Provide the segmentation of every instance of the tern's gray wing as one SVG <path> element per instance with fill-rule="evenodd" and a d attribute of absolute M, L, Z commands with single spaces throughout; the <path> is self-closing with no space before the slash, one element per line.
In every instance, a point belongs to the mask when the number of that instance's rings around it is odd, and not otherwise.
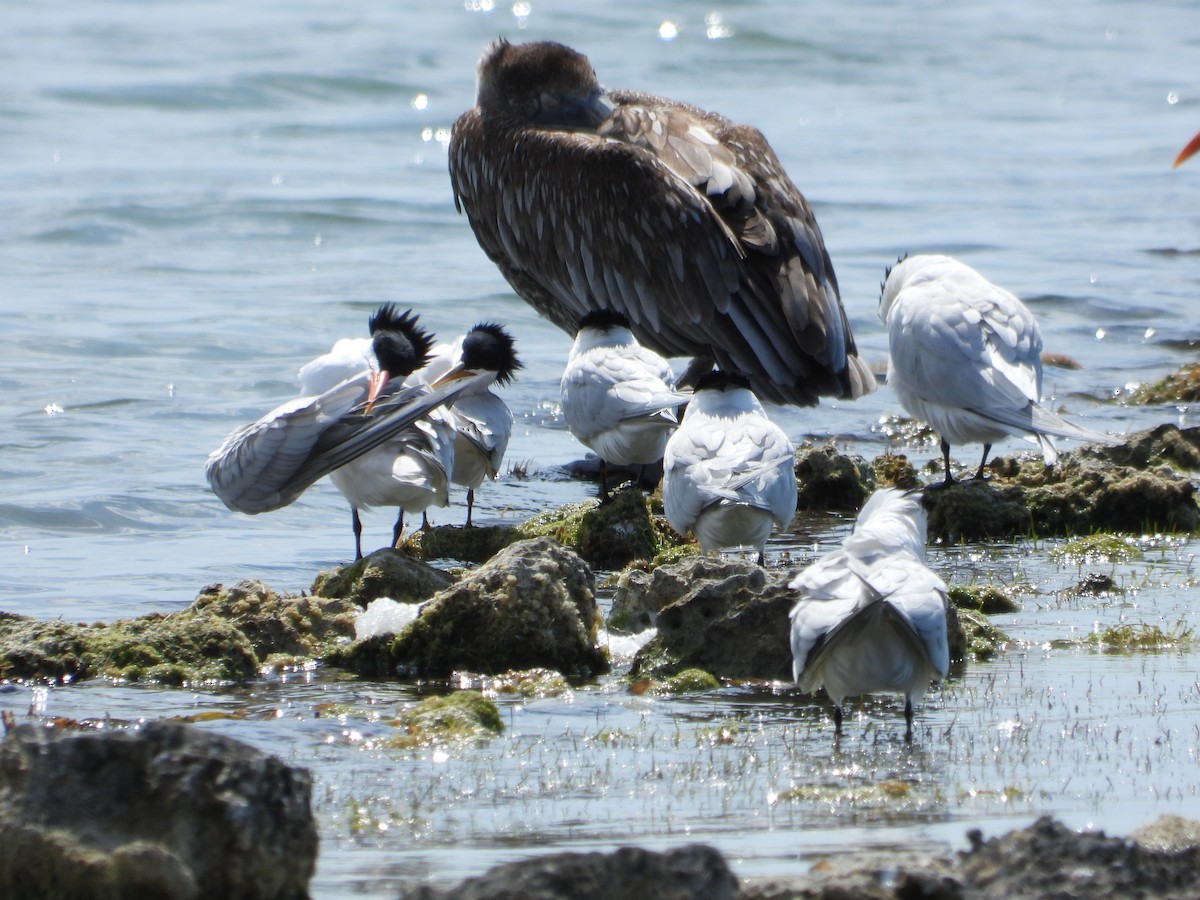
<path fill-rule="evenodd" d="M 304 464 L 325 432 L 367 397 L 368 375 L 364 374 L 343 382 L 320 395 L 297 398 L 278 407 L 251 424 L 235 431 L 208 458 L 205 469 L 207 479 L 213 491 L 230 510 L 254 514 L 279 508 L 292 502 L 301 491 L 290 491 L 289 481 Z"/>
<path fill-rule="evenodd" d="M 231 434 L 206 462 L 206 476 L 215 494 L 232 510 L 252 514 L 270 511 L 289 505 L 319 478 L 379 446 L 431 410 L 449 401 L 473 382 L 467 378 L 430 391 L 420 388 L 401 388 L 375 404 L 370 414 L 356 409 L 366 397 L 366 374 L 347 381 L 316 398 L 302 398 L 281 406 L 253 424 Z"/>
<path fill-rule="evenodd" d="M 625 313 L 639 342 L 667 356 L 702 356 L 747 375 L 759 396 L 779 402 L 814 404 L 818 395 L 857 396 L 872 389 L 874 379 L 857 355 L 829 261 L 812 212 L 758 132 L 648 95 L 623 92 L 612 95 L 622 106 L 600 135 L 516 126 L 470 110 L 455 123 L 450 150 L 450 171 L 457 203 L 466 212 L 480 245 L 522 297 L 570 334 L 586 312 L 607 307 Z M 652 139 L 657 125 L 669 138 L 659 147 Z"/>

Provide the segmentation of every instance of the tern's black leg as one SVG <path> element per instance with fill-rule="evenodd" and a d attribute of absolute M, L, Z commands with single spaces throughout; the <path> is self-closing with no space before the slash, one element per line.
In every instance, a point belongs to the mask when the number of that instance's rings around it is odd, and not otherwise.
<path fill-rule="evenodd" d="M 400 539 L 403 533 L 404 512 L 403 508 L 399 508 L 396 522 L 393 529 L 393 548 L 399 545 Z"/>
<path fill-rule="evenodd" d="M 361 547 L 361 539 L 363 527 L 358 509 L 352 506 L 352 527 L 355 539 L 355 559 L 356 561 L 362 558 Z"/>
<path fill-rule="evenodd" d="M 948 442 L 943 438 L 940 443 L 944 461 L 944 471 L 945 475 L 943 485 L 948 486 L 954 483 L 955 479 L 951 476 L 950 446 Z"/>
<path fill-rule="evenodd" d="M 834 705 L 834 712 L 835 734 L 840 736 L 842 731 L 843 713 L 840 705 Z"/>
<path fill-rule="evenodd" d="M 468 509 L 465 527 L 469 528 L 472 527 L 472 518 L 474 499 L 474 489 L 469 486 L 466 495 Z"/>
<path fill-rule="evenodd" d="M 914 713 L 912 704 L 910 699 L 906 698 L 905 709 L 906 730 L 905 739 L 907 742 L 911 742 L 913 738 L 913 721 Z"/>
<path fill-rule="evenodd" d="M 608 501 L 607 479 L 607 462 L 601 458 L 600 463 L 600 502 L 604 503 Z"/>
<path fill-rule="evenodd" d="M 980 480 L 985 479 L 984 468 L 985 470 L 986 461 L 990 452 L 992 445 L 984 443 L 983 456 L 978 470 L 975 477 Z"/>
<path fill-rule="evenodd" d="M 760 551 L 758 555 L 757 562 L 758 566 L 763 567 L 765 566 L 765 552 Z"/>

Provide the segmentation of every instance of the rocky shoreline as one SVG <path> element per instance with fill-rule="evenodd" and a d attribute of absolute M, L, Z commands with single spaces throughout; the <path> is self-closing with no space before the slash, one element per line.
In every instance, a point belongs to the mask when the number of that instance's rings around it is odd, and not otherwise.
<path fill-rule="evenodd" d="M 310 594 L 284 597 L 260 582 L 207 586 L 186 610 L 94 625 L 0 614 L 0 680 L 64 684 L 89 678 L 199 686 L 235 683 L 316 660 L 367 679 L 419 679 L 448 688 L 396 720 L 396 746 L 420 746 L 425 740 L 484 740 L 504 729 L 494 703 L 474 691 L 448 691 L 451 674 L 496 673 L 543 696 L 592 682 L 612 665 L 597 633 L 657 630 L 623 674 L 633 691 L 704 691 L 732 681 L 790 682 L 791 660 L 783 623 L 794 600 L 786 586 L 796 568 L 704 557 L 665 526 L 654 500 L 631 488 L 606 505 L 577 504 L 508 529 L 433 528 L 398 549 L 382 549 L 353 565 L 317 576 Z M 0 854 L 0 894 L 7 896 L 124 896 L 135 887 L 158 896 L 304 896 L 307 879 L 242 888 L 200 871 L 186 844 L 211 823 L 177 823 L 186 813 L 167 777 L 187 778 L 190 765 L 284 766 L 226 739 L 204 748 L 208 735 L 177 723 L 93 730 L 58 721 L 52 729 L 10 723 L 0 750 L 0 844 L 19 849 Z M 1000 839 L 976 840 L 964 855 L 913 860 L 882 856 L 820 864 L 806 879 L 785 885 L 741 883 L 716 851 L 696 846 L 656 855 L 630 848 L 611 854 L 557 854 L 503 867 L 448 892 L 426 887 L 412 897 L 633 896 L 583 892 L 585 885 L 660 884 L 656 897 L 934 897 L 1199 895 L 1196 860 L 1196 823 L 1178 823 L 1168 850 L 1142 833 L 1127 840 L 1075 833 L 1046 818 Z M 1199 516 L 1192 474 L 1200 470 L 1200 430 L 1165 425 L 1134 436 L 1120 447 L 1074 449 L 1052 470 L 1023 458 L 994 460 L 989 478 L 929 490 L 931 539 L 945 543 L 1029 534 L 1079 536 L 1092 553 L 1108 532 L 1192 531 Z M 878 485 L 916 485 L 918 475 L 902 456 L 888 453 L 869 462 L 827 446 L 802 448 L 796 456 L 802 507 L 852 512 Z M 994 586 L 955 586 L 949 624 L 956 669 L 1002 650 L 1008 640 L 986 616 L 1012 610 L 1013 599 Z M 79 812 L 64 817 L 52 809 L 64 801 L 35 789 L 83 766 L 105 796 L 76 804 L 107 811 L 148 800 L 137 784 L 159 783 L 168 807 L 124 817 L 140 821 L 125 834 Z M 283 776 L 301 876 L 316 847 L 302 769 Z M 605 622 L 596 601 L 596 570 L 613 571 L 614 602 Z M 248 794 L 236 804 L 250 815 L 281 798 Z M 481 565 L 449 572 L 425 561 L 450 557 Z M 107 893 L 65 887 L 77 868 L 82 884 L 116 885 Z M 247 851 L 278 837 L 250 835 L 234 842 Z M 105 788 L 111 765 L 130 783 L 126 789 Z M 57 748 L 89 742 L 88 763 Z M 378 613 L 371 633 L 361 633 L 364 609 Z M 138 745 L 148 739 L 169 745 L 152 752 Z M 242 863 L 222 862 L 230 878 Z M 582 892 L 552 893 L 566 883 Z M 188 765 L 164 764 L 181 753 Z M 171 892 L 175 883 L 200 892 Z"/>

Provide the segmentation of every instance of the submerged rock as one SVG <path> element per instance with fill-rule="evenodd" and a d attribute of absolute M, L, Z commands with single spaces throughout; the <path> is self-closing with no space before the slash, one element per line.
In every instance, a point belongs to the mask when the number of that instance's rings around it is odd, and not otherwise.
<path fill-rule="evenodd" d="M 722 855 L 712 847 L 696 844 L 660 853 L 629 846 L 608 854 L 571 852 L 545 855 L 495 867 L 482 876 L 468 879 L 451 889 L 422 886 L 401 895 L 406 900 L 574 900 L 595 900 L 601 898 L 651 898 L 658 900 L 734 900 L 738 895 L 738 882 Z"/>
<path fill-rule="evenodd" d="M 398 636 L 372 638 L 335 651 L 325 658 L 331 663 L 369 675 L 406 673 L 429 678 L 445 678 L 456 670 L 491 673 L 539 667 L 551 668 L 570 677 L 585 678 L 608 669 L 607 659 L 596 643 L 598 616 L 594 595 L 594 576 L 585 562 L 575 553 L 546 537 L 511 544 L 478 569 L 426 602 L 417 618 Z"/>
<path fill-rule="evenodd" d="M 322 597 L 345 598 L 364 608 L 373 600 L 384 597 L 403 603 L 423 602 L 454 582 L 453 576 L 406 553 L 385 547 L 345 567 L 320 573 L 312 585 L 312 593 Z"/>
<path fill-rule="evenodd" d="M 402 711 L 392 723 L 397 729 L 397 735 L 384 743 L 389 747 L 410 748 L 449 744 L 467 744 L 489 739 L 505 730 L 496 704 L 477 691 L 461 690 L 445 695 L 429 697 Z"/>
<path fill-rule="evenodd" d="M 88 625 L 49 621 L 0 613 L 0 678 L 62 682 L 98 676 L 134 681 L 154 681 L 170 684 L 238 681 L 256 676 L 265 664 L 320 656 L 336 640 L 353 635 L 354 607 L 341 600 L 276 595 L 263 583 L 248 581 L 227 589 L 220 585 L 207 586 L 189 607 L 177 613 L 147 615 L 132 619 Z"/>
<path fill-rule="evenodd" d="M 235 740 L 178 723 L 158 721 L 134 731 L 73 732 L 23 725 L 11 730 L 0 744 L 0 896 L 121 900 L 128 897 L 179 898 L 307 898 L 307 886 L 315 868 L 318 838 L 310 806 L 311 782 L 309 774 Z"/>

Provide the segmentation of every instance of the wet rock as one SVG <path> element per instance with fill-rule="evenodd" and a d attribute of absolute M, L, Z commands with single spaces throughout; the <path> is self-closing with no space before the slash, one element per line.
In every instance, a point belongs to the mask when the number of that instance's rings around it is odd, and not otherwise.
<path fill-rule="evenodd" d="M 405 549 L 411 549 L 423 559 L 443 559 L 474 563 L 483 563 L 505 547 L 524 537 L 517 528 L 509 526 L 443 526 L 415 531 L 404 543 Z"/>
<path fill-rule="evenodd" d="M 832 441 L 819 447 L 807 444 L 796 450 L 795 473 L 798 480 L 798 508 L 806 510 L 858 510 L 875 487 L 875 479 L 870 466 L 862 457 L 841 454 Z"/>
<path fill-rule="evenodd" d="M 594 500 L 568 505 L 535 516 L 518 526 L 518 532 L 527 537 L 549 537 L 574 550 L 594 568 L 602 570 L 618 570 L 632 563 L 661 559 L 679 547 L 686 547 L 692 543 L 673 532 L 663 517 L 653 512 L 650 499 L 638 489 L 632 487 L 614 492 L 607 503 L 602 504 Z"/>
<path fill-rule="evenodd" d="M 353 635 L 354 607 L 340 600 L 276 595 L 261 582 L 243 582 L 229 590 L 220 585 L 207 586 L 188 609 L 169 614 L 154 614 L 116 622 L 85 625 L 0 614 L 0 678 L 62 682 L 92 677 L 174 684 L 238 681 L 257 676 L 264 665 L 320 656 L 335 641 Z"/>
<path fill-rule="evenodd" d="M 1113 447 L 1086 446 L 1066 452 L 1054 467 L 1045 467 L 1040 459 L 1003 457 L 993 461 L 988 481 L 968 480 L 929 492 L 929 535 L 950 542 L 1005 538 L 1030 532 L 1043 537 L 1105 531 L 1129 532 L 1194 530 L 1200 520 L 1194 483 L 1179 471 L 1200 468 L 1200 427 L 1181 431 L 1173 425 L 1164 425 L 1132 436 L 1125 444 Z"/>
<path fill-rule="evenodd" d="M 825 900 L 922 898 L 926 900 L 1040 900 L 1044 898 L 1156 898 L 1170 900 L 1200 897 L 1200 849 L 1189 843 L 1177 849 L 1161 850 L 1130 835 L 1131 841 L 1107 836 L 1102 831 L 1077 833 L 1047 816 L 1027 827 L 984 842 L 978 831 L 970 831 L 971 850 L 949 857 L 890 851 L 847 854 L 816 864 L 808 876 L 785 881 L 775 880 L 744 885 L 737 900 Z"/>
<path fill-rule="evenodd" d="M 689 845 L 662 853 L 653 852 L 636 847 L 623 847 L 612 853 L 564 853 L 541 856 L 499 866 L 476 878 L 468 879 L 450 890 L 423 886 L 401 895 L 406 900 L 575 900 L 622 900 L 626 898 L 654 898 L 658 900 L 734 900 L 738 895 L 738 882 L 722 855 L 715 849 L 702 845 Z"/>
<path fill-rule="evenodd" d="M 1139 547 L 1119 536 L 1108 534 L 1093 534 L 1071 540 L 1059 547 L 1052 548 L 1049 552 L 1050 558 L 1060 562 L 1077 565 L 1087 563 L 1123 563 L 1140 559 L 1143 555 Z"/>
<path fill-rule="evenodd" d="M 895 487 L 903 489 L 912 489 L 918 487 L 921 483 L 917 476 L 915 468 L 905 455 L 887 452 L 880 455 L 871 461 L 871 470 L 877 488 L 890 487 Z"/>
<path fill-rule="evenodd" d="M 948 636 L 952 677 L 961 674 L 967 662 L 973 660 L 979 661 L 989 659 L 1011 643 L 1011 638 L 988 620 L 984 614 L 975 610 L 950 605 L 948 609 Z"/>
<path fill-rule="evenodd" d="M 1030 826 L 984 842 L 976 832 L 971 833 L 972 849 L 958 859 L 959 878 L 970 893 L 964 895 L 992 898 L 1039 897 L 1200 897 L 1200 850 L 1192 848 L 1176 853 L 1157 852 L 1120 838 L 1107 837 L 1103 831 L 1076 833 L 1051 817 L 1042 817 Z"/>
<path fill-rule="evenodd" d="M 1169 814 L 1166 814 L 1136 829 L 1129 834 L 1129 839 L 1149 850 L 1167 853 L 1172 853 L 1200 847 L 1200 821 Z"/>
<path fill-rule="evenodd" d="M 332 652 L 325 661 L 365 674 L 411 674 L 421 677 L 444 678 L 456 670 L 490 673 L 544 666 L 572 677 L 586 678 L 607 669 L 607 659 L 596 643 L 598 616 L 594 595 L 594 575 L 579 555 L 546 537 L 512 544 L 479 568 L 425 603 L 418 617 L 399 635 L 375 637 Z"/>
<path fill-rule="evenodd" d="M 1010 593 L 994 585 L 971 585 L 969 586 L 956 586 L 949 589 L 948 598 L 955 606 L 989 615 L 1003 614 L 1019 612 L 1021 607 Z"/>
<path fill-rule="evenodd" d="M 23 725 L 11 730 L 0 745 L 0 896 L 120 900 L 127 897 L 180 898 L 307 898 L 307 885 L 315 867 L 318 837 L 310 806 L 310 775 L 235 740 L 178 723 L 153 721 L 137 731 L 70 732 Z"/>
<path fill-rule="evenodd" d="M 649 693 L 664 695 L 677 695 L 695 693 L 702 693 L 719 689 L 720 683 L 717 678 L 702 669 L 694 668 L 688 668 L 674 675 L 669 676 L 662 680 L 651 683 L 646 687 Z"/>
<path fill-rule="evenodd" d="M 453 583 L 454 577 L 404 552 L 386 548 L 377 551 L 345 567 L 320 573 L 312 585 L 312 593 L 322 597 L 345 598 L 364 608 L 373 600 L 384 597 L 403 603 L 423 602 Z"/>
<path fill-rule="evenodd" d="M 230 623 L 248 639 L 260 663 L 303 660 L 319 657 L 337 641 L 353 636 L 355 619 L 359 611 L 357 606 L 345 600 L 306 596 L 295 597 L 275 594 L 266 584 L 256 581 L 243 581 L 231 588 L 215 585 L 204 588 L 189 609 L 192 613 Z"/>
<path fill-rule="evenodd" d="M 1175 403 L 1183 402 L 1192 403 L 1200 399 L 1200 364 L 1188 363 L 1175 372 L 1168 375 L 1156 382 L 1141 385 L 1132 391 L 1127 400 L 1128 403 L 1141 405 Z"/>
<path fill-rule="evenodd" d="M 477 691 L 461 690 L 447 695 L 429 697 L 402 711 L 392 723 L 397 729 L 397 736 L 385 742 L 387 746 L 407 749 L 435 745 L 479 743 L 503 732 L 504 727 L 496 704 Z"/>
<path fill-rule="evenodd" d="M 630 675 L 635 678 L 656 677 L 673 674 L 687 668 L 700 668 L 719 677 L 792 680 L 792 666 L 787 616 L 795 602 L 795 594 L 787 586 L 796 570 L 769 571 L 748 561 L 697 556 L 657 570 L 649 582 L 663 603 L 657 616 L 658 633 L 635 657 Z"/>

